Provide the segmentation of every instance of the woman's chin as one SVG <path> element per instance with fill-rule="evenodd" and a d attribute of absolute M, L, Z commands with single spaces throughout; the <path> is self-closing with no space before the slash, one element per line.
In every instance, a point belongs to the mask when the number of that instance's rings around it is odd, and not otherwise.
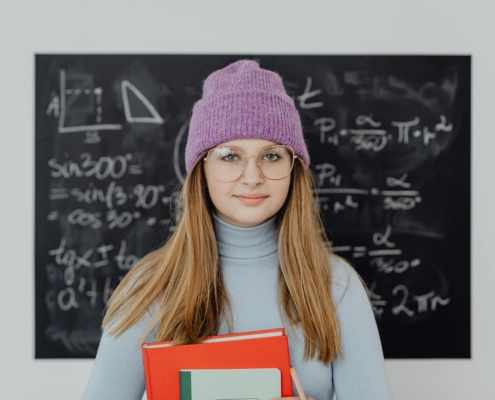
<path fill-rule="evenodd" d="M 252 212 L 255 210 L 251 209 L 244 212 L 239 212 L 232 215 L 228 215 L 217 213 L 217 216 L 224 221 L 236 226 L 248 228 L 249 227 L 253 227 L 261 224 L 272 216 L 266 213 L 260 213 Z"/>

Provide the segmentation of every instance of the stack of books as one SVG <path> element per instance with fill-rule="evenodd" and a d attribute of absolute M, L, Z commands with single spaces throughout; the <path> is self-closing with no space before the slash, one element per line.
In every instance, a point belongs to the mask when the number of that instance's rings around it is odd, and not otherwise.
<path fill-rule="evenodd" d="M 201 344 L 173 346 L 171 342 L 162 342 L 144 343 L 142 349 L 148 400 L 231 400 L 246 399 L 269 400 L 275 398 L 293 396 L 288 341 L 285 330 L 278 329 L 213 336 Z"/>

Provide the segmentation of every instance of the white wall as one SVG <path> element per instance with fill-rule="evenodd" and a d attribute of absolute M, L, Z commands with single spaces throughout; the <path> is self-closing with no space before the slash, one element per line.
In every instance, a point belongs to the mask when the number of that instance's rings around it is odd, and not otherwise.
<path fill-rule="evenodd" d="M 478 399 L 495 399 L 495 259 L 493 254 L 495 218 L 493 200 L 495 193 L 495 134 L 494 130 L 495 52 L 494 6 L 487 0 L 446 0 L 328 1 L 256 0 L 136 1 L 23 1 L 2 0 L 0 7 L 0 214 L 0 251 L 2 262 L 0 280 L 0 399 L 79 399 L 92 366 L 92 360 L 34 360 L 34 53 L 201 53 L 342 54 L 467 54 L 473 55 L 472 246 L 472 338 L 472 360 L 398 360 L 386 362 L 395 399 Z"/>

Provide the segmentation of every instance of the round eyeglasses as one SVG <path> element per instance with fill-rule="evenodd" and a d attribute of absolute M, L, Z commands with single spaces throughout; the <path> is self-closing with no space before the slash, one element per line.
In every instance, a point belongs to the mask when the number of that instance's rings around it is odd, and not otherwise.
<path fill-rule="evenodd" d="M 262 174 L 266 178 L 272 180 L 277 180 L 282 179 L 289 175 L 294 165 L 294 160 L 297 156 L 291 147 L 284 145 L 271 145 L 260 149 L 255 155 L 248 155 L 240 149 L 235 147 L 217 147 L 210 149 L 203 161 L 207 162 L 208 169 L 214 179 L 223 182 L 229 182 L 237 180 L 242 174 L 247 164 L 247 158 L 252 156 L 256 158 L 256 163 Z"/>

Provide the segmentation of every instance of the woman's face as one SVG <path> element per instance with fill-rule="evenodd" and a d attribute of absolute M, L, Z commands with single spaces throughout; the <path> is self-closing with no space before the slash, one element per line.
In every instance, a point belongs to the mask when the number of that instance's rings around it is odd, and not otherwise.
<path fill-rule="evenodd" d="M 280 210 L 286 199 L 290 184 L 291 174 L 279 180 L 271 180 L 264 177 L 256 163 L 256 157 L 248 157 L 246 166 L 242 174 L 237 180 L 230 182 L 221 182 L 213 178 L 205 161 L 203 166 L 209 194 L 215 208 L 216 215 L 224 221 L 237 226 L 248 227 L 259 225 L 274 215 Z M 261 139 L 239 139 L 222 143 L 222 147 L 234 146 L 241 149 L 248 155 L 256 155 L 259 149 L 278 143 Z M 254 196 L 259 198 L 251 198 Z"/>

